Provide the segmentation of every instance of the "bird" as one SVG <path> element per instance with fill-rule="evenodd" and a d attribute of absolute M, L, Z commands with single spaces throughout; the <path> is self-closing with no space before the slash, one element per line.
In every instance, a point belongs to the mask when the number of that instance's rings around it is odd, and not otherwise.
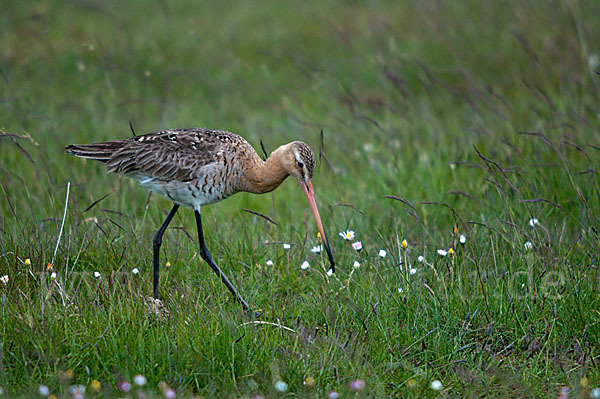
<path fill-rule="evenodd" d="M 246 311 L 253 311 L 216 263 L 206 245 L 200 207 L 220 201 L 239 192 L 261 194 L 273 191 L 290 175 L 297 179 L 307 199 L 325 248 L 330 265 L 329 273 L 335 272 L 335 263 L 317 205 L 312 181 L 315 169 L 315 155 L 308 145 L 300 141 L 294 141 L 280 146 L 264 161 L 243 137 L 227 131 L 204 128 L 188 128 L 162 131 L 139 135 L 120 140 L 83 144 L 68 145 L 64 150 L 69 154 L 102 162 L 106 165 L 107 172 L 119 173 L 137 180 L 142 187 L 159 194 L 173 202 L 173 206 L 153 238 L 153 297 L 158 300 L 159 290 L 159 255 L 164 233 L 180 206 L 192 208 L 195 216 L 201 257 L 219 277 L 227 288 Z"/>

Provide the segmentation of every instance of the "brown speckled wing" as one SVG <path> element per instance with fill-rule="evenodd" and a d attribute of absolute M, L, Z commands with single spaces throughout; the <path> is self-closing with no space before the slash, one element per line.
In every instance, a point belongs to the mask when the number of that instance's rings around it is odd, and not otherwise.
<path fill-rule="evenodd" d="M 244 148 L 249 145 L 244 139 L 237 135 L 229 132 L 199 128 L 193 129 L 170 130 L 138 136 L 124 140 L 67 147 L 67 152 L 84 157 L 98 160 L 106 163 L 108 171 L 126 174 L 141 174 L 167 180 L 189 181 L 199 177 L 203 167 L 222 161 L 226 152 L 230 152 L 240 147 Z"/>
<path fill-rule="evenodd" d="M 136 137 L 128 140 L 128 143 L 115 153 L 107 163 L 108 170 L 126 174 L 139 173 L 161 179 L 183 181 L 189 181 L 200 177 L 202 168 L 222 161 L 225 147 L 231 148 L 231 144 L 238 143 L 245 140 L 234 134 L 227 132 L 204 129 L 187 129 L 158 132 Z"/>

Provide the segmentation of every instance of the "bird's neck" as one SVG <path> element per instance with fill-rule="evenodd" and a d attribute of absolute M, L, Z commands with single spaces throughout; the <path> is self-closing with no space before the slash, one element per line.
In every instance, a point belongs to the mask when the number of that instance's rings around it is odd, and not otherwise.
<path fill-rule="evenodd" d="M 246 191 L 258 194 L 266 193 L 275 190 L 290 174 L 283 168 L 282 157 L 284 153 L 284 145 L 275 150 L 267 160 L 263 161 L 257 154 L 254 163 L 253 167 L 246 172 Z"/>

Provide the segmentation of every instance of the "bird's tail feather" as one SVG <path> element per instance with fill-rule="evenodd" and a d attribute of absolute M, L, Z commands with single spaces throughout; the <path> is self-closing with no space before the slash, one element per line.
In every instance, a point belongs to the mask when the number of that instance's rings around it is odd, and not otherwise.
<path fill-rule="evenodd" d="M 75 145 L 70 145 L 65 148 L 65 151 L 70 154 L 83 158 L 91 159 L 103 162 L 105 163 L 109 161 L 113 155 L 120 147 L 116 142 L 105 142 L 103 143 L 98 143 Z"/>

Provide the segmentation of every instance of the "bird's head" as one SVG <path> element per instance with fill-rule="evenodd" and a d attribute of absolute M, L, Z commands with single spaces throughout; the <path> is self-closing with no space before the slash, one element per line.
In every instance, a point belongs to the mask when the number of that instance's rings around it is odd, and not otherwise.
<path fill-rule="evenodd" d="M 299 141 L 295 141 L 285 146 L 285 152 L 282 158 L 282 163 L 284 168 L 288 174 L 294 177 L 302 184 L 302 182 L 306 183 L 312 181 L 315 167 L 315 160 L 313 150 L 306 144 Z"/>
<path fill-rule="evenodd" d="M 288 174 L 296 178 L 299 182 L 303 190 L 315 219 L 319 232 L 321 236 L 329 259 L 332 273 L 335 270 L 335 266 L 334 261 L 328 241 L 327 237 L 324 230 L 316 202 L 312 181 L 315 167 L 315 160 L 313 150 L 306 144 L 299 141 L 295 141 L 286 146 L 281 160 L 283 167 Z"/>

